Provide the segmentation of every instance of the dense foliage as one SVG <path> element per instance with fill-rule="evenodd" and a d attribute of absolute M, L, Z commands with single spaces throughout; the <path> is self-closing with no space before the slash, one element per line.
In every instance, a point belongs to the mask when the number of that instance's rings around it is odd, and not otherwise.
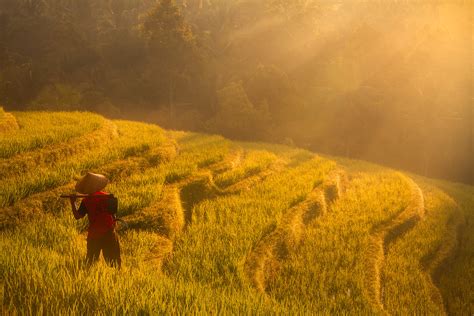
<path fill-rule="evenodd" d="M 45 109 L 89 109 L 109 115 L 150 120 L 168 127 L 218 132 L 234 138 L 291 143 L 324 152 L 377 161 L 413 170 L 425 175 L 448 177 L 464 181 L 472 181 L 472 97 L 470 51 L 472 20 L 468 17 L 473 4 L 468 1 L 438 2 L 361 1 L 227 0 L 112 0 L 0 0 L 0 103 L 8 109 L 40 108 Z"/>

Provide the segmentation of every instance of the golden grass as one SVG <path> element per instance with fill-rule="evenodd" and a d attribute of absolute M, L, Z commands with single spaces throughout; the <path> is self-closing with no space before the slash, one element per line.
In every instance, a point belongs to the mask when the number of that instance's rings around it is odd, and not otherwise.
<path fill-rule="evenodd" d="M 324 182 L 322 187 L 326 201 L 328 205 L 332 203 L 339 198 L 345 192 L 347 188 L 348 182 L 347 176 L 345 172 L 339 169 L 333 172 Z"/>
<path fill-rule="evenodd" d="M 0 133 L 0 158 L 8 158 L 20 153 L 40 148 L 49 145 L 69 140 L 100 128 L 105 121 L 103 117 L 95 114 L 78 112 L 13 112 L 20 128 L 8 133 Z"/>
<path fill-rule="evenodd" d="M 8 132 L 14 138 L 0 137 L 1 173 L 0 186 L 0 263 L 3 311 L 7 314 L 271 314 L 470 314 L 474 310 L 473 301 L 474 194 L 471 187 L 417 178 L 416 183 L 406 175 L 377 166 L 345 159 L 323 158 L 306 151 L 285 146 L 256 143 L 234 143 L 219 136 L 162 130 L 153 125 L 120 121 L 110 122 L 91 113 L 17 113 L 20 130 Z M 119 228 L 123 258 L 123 268 L 120 272 L 107 267 L 103 261 L 89 268 L 84 266 L 86 221 L 74 221 L 67 200 L 57 199 L 59 194 L 71 192 L 76 179 L 88 170 L 105 174 L 112 180 L 107 189 L 119 198 L 119 215 L 130 224 Z M 111 136 L 106 146 L 100 146 L 100 138 L 106 134 Z M 43 130 L 51 131 L 46 137 L 34 136 Z M 116 134 L 106 129 L 113 124 L 117 126 Z M 40 120 L 44 126 L 34 125 Z"/>
<path fill-rule="evenodd" d="M 472 186 L 436 181 L 435 185 L 455 200 L 458 207 L 454 213 L 455 219 L 448 221 L 448 231 L 446 234 L 448 247 L 454 246 L 455 247 L 441 264 L 438 269 L 434 271 L 434 282 L 438 287 L 443 299 L 443 304 L 445 309 L 448 314 L 453 315 L 472 314 L 474 311 L 474 291 L 472 277 L 474 274 L 474 257 L 472 257 L 474 241 L 474 190 Z M 453 241 L 454 233 L 453 229 L 458 223 L 462 215 L 463 220 L 457 228 L 456 235 L 456 241 L 453 246 Z"/>
<path fill-rule="evenodd" d="M 456 203 L 453 200 L 455 210 L 453 212 L 450 218 L 446 224 L 446 231 L 442 243 L 436 251 L 422 259 L 422 264 L 426 273 L 427 282 L 430 284 L 431 290 L 431 299 L 439 308 L 441 312 L 446 314 L 446 310 L 442 293 L 439 289 L 439 280 L 445 267 L 450 260 L 450 257 L 454 256 L 457 248 L 459 246 L 458 233 L 465 220 L 463 214 Z M 448 206 L 451 202 L 447 202 Z"/>
<path fill-rule="evenodd" d="M 411 199 L 407 207 L 393 218 L 391 218 L 373 228 L 367 253 L 367 258 L 368 266 L 366 272 L 366 292 L 372 304 L 380 310 L 384 310 L 383 283 L 381 276 L 381 271 L 384 264 L 385 254 L 391 242 L 407 231 L 413 228 L 417 221 L 423 217 L 424 213 L 424 198 L 420 188 L 409 178 L 401 174 L 398 175 L 406 182 L 411 194 Z"/>
<path fill-rule="evenodd" d="M 150 148 L 161 145 L 165 142 L 164 136 L 161 129 L 155 126 L 124 122 L 117 121 L 116 123 L 119 127 L 119 138 L 108 145 L 105 142 L 104 146 L 98 146 L 87 151 L 80 152 L 72 156 L 67 156 L 58 163 L 50 167 L 47 165 L 25 171 L 8 177 L 0 179 L 0 184 L 3 188 L 0 198 L 0 207 L 8 206 L 32 194 L 49 190 L 68 183 L 73 179 L 78 177 L 88 171 L 101 172 L 102 168 L 117 160 L 122 160 L 138 156 L 147 157 Z M 136 138 L 138 130 L 140 137 Z"/>
<path fill-rule="evenodd" d="M 255 288 L 264 294 L 267 281 L 275 278 L 278 272 L 281 261 L 288 257 L 290 253 L 296 249 L 300 243 L 304 233 L 305 226 L 311 224 L 316 217 L 324 215 L 327 211 L 326 199 L 323 190 L 317 187 L 301 202 L 286 211 L 277 227 L 262 239 L 248 255 L 245 261 L 244 269 L 247 277 Z"/>
<path fill-rule="evenodd" d="M 426 203 L 425 216 L 420 222 L 409 231 L 398 239 L 394 240 L 387 252 L 386 263 L 382 271 L 385 285 L 384 305 L 389 313 L 398 313 L 403 314 L 419 312 L 426 314 L 446 314 L 442 296 L 436 284 L 436 272 L 449 257 L 454 254 L 456 243 L 458 227 L 463 221 L 462 216 L 454 200 L 438 189 L 425 185 L 425 199 Z M 419 295 L 406 295 L 411 291 Z M 406 275 L 399 274 L 401 270 L 406 272 Z"/>
<path fill-rule="evenodd" d="M 107 146 L 112 142 L 117 139 L 118 135 L 116 125 L 111 122 L 104 122 L 102 127 L 88 134 L 77 137 L 60 144 L 52 145 L 47 146 L 39 150 L 18 154 L 12 159 L 0 159 L 0 178 L 5 178 L 27 172 L 31 169 L 53 165 L 69 157 L 93 148 Z"/>
<path fill-rule="evenodd" d="M 178 271 L 185 278 L 195 278 L 217 285 L 227 278 L 236 278 L 235 272 L 242 270 L 242 278 L 245 274 L 243 260 L 252 247 L 252 244 L 258 242 L 270 223 L 274 220 L 274 216 L 266 217 L 266 212 L 277 215 L 284 212 L 294 201 L 299 200 L 310 192 L 313 185 L 311 179 L 318 179 L 323 171 L 332 165 L 316 160 L 307 163 L 296 170 L 273 175 L 257 185 L 254 190 L 246 191 L 236 194 L 219 196 L 211 200 L 205 200 L 195 206 L 193 212 L 193 221 L 183 236 L 177 240 L 172 261 L 165 268 L 166 272 L 173 275 Z M 229 262 L 229 271 L 224 275 L 219 276 L 220 262 Z M 287 179 L 292 179 L 297 173 L 301 178 L 297 185 L 290 185 Z M 307 192 L 301 192 L 303 186 Z M 207 270 L 209 274 L 202 273 Z M 205 266 L 209 268 L 201 270 Z M 284 192 L 292 194 L 281 194 Z M 195 260 L 201 258 L 200 262 Z"/>
<path fill-rule="evenodd" d="M 229 170 L 232 170 L 236 168 L 242 163 L 244 152 L 242 148 L 236 148 L 231 151 L 229 155 L 228 155 L 220 162 L 214 164 L 214 165 L 210 166 L 210 170 L 215 174 L 218 175 L 225 172 Z"/>
<path fill-rule="evenodd" d="M 370 245 L 371 227 L 375 227 L 393 217 L 406 207 L 403 202 L 409 197 L 409 192 L 404 186 L 404 182 L 397 176 L 390 173 L 376 173 L 372 175 L 360 174 L 353 176 L 344 194 L 330 204 L 327 214 L 318 218 L 313 225 L 307 225 L 303 239 L 299 247 L 292 252 L 287 259 L 282 262 L 278 275 L 267 286 L 267 292 L 269 296 L 285 306 L 293 313 L 303 310 L 310 310 L 315 313 L 326 313 L 337 314 L 347 312 L 358 314 L 369 314 L 377 311 L 370 303 L 365 293 L 368 263 L 365 251 Z"/>

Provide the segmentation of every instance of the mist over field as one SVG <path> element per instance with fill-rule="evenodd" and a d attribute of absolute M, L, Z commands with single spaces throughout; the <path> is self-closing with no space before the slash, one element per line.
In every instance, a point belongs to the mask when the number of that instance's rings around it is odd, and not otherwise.
<path fill-rule="evenodd" d="M 373 161 L 425 175 L 473 183 L 472 110 L 472 1 L 286 1 L 198 0 L 156 1 L 116 0 L 112 1 L 30 0 L 1 0 L 0 5 L 0 103 L 7 109 L 83 109 L 117 117 L 160 123 L 165 127 L 219 133 L 235 139 L 269 141 L 296 145 L 320 152 Z"/>

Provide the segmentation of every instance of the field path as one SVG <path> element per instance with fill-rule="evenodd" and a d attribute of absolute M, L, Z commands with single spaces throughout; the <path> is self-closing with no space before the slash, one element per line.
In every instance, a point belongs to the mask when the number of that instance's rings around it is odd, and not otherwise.
<path fill-rule="evenodd" d="M 411 200 L 406 208 L 394 218 L 380 224 L 374 228 L 370 237 L 370 243 L 367 255 L 367 261 L 369 265 L 367 269 L 366 282 L 366 289 L 370 302 L 379 309 L 384 310 L 384 301 L 383 280 L 381 276 L 381 271 L 384 263 L 384 259 L 390 244 L 395 240 L 414 227 L 417 221 L 421 219 L 424 215 L 425 211 L 423 194 L 419 186 L 410 178 L 400 173 L 400 175 L 409 187 L 411 192 Z"/>

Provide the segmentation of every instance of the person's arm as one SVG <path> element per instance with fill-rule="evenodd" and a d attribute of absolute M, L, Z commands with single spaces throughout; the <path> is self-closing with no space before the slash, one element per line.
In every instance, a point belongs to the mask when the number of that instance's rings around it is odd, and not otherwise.
<path fill-rule="evenodd" d="M 76 220 L 78 220 L 82 218 L 86 215 L 86 212 L 83 211 L 84 206 L 82 202 L 81 205 L 79 209 L 77 209 L 76 204 L 76 197 L 70 197 L 70 199 L 72 211 Z"/>

